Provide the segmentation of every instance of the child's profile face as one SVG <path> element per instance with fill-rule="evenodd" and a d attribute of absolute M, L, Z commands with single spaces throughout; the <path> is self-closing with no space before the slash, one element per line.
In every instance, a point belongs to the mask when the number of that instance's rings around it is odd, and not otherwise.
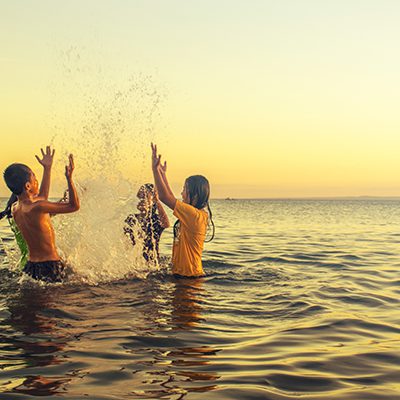
<path fill-rule="evenodd" d="M 31 171 L 30 179 L 28 183 L 27 181 L 26 189 L 28 192 L 34 196 L 38 195 L 39 193 L 39 186 L 38 181 L 34 173 Z"/>
<path fill-rule="evenodd" d="M 189 205 L 190 201 L 189 194 L 187 186 L 187 185 L 186 181 L 183 187 L 183 189 L 181 193 L 182 199 L 184 203 L 188 203 Z"/>

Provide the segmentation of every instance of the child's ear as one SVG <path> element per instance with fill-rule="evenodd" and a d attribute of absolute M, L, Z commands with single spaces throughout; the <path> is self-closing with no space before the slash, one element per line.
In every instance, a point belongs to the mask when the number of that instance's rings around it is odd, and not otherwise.
<path fill-rule="evenodd" d="M 24 186 L 26 192 L 29 192 L 30 191 L 32 187 L 30 183 L 31 182 L 26 182 Z"/>

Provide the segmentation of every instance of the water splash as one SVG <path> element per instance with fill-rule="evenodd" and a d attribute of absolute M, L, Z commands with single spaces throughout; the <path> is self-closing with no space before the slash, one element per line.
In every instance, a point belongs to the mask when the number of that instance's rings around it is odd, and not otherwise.
<path fill-rule="evenodd" d="M 123 234 L 124 218 L 136 209 L 136 192 L 150 169 L 148 158 L 148 145 L 154 139 L 157 126 L 161 119 L 162 90 L 155 84 L 152 77 L 138 74 L 118 83 L 99 69 L 82 66 L 82 58 L 74 48 L 63 57 L 63 68 L 64 73 L 59 81 L 52 116 L 55 134 L 52 141 L 59 157 L 65 158 L 69 152 L 74 154 L 77 167 L 75 177 L 81 201 L 81 209 L 77 213 L 66 215 L 59 215 L 54 218 L 54 226 L 56 231 L 57 245 L 63 258 L 71 265 L 78 279 L 91 283 L 121 279 L 127 276 L 143 277 L 158 266 L 147 266 L 142 254 L 142 244 L 138 235 L 138 243 L 133 247 L 129 239 Z M 60 163 L 55 169 L 54 175 L 62 175 L 62 166 Z"/>
<path fill-rule="evenodd" d="M 0 235 L 0 255 L 5 257 L 1 257 L 2 263 L 1 261 L 0 267 L 5 267 L 12 270 L 16 271 L 20 269 L 20 263 L 21 253 L 14 238 L 12 237 L 6 237 L 2 238 Z M 10 228 L 10 235 L 12 234 Z"/>

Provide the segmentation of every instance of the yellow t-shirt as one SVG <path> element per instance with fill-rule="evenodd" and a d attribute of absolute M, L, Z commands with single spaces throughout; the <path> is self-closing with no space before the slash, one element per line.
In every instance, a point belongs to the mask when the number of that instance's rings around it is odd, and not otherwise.
<path fill-rule="evenodd" d="M 187 276 L 199 276 L 204 274 L 201 257 L 208 224 L 208 213 L 204 210 L 200 210 L 190 205 L 177 200 L 173 213 L 180 220 L 180 227 L 176 238 L 174 238 L 172 261 L 173 266 L 172 273 Z"/>

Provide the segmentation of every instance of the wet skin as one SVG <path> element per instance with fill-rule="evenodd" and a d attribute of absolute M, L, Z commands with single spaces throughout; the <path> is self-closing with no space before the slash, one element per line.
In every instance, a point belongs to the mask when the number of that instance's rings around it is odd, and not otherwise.
<path fill-rule="evenodd" d="M 54 260 L 59 260 L 59 256 L 56 249 L 55 242 L 55 237 L 54 230 L 52 226 L 49 214 L 38 212 L 35 206 L 37 202 L 44 199 L 37 196 L 39 192 L 38 187 L 38 182 L 33 172 L 30 180 L 30 192 L 31 196 L 25 199 L 18 201 L 13 208 L 13 217 L 23 236 L 29 248 L 29 257 L 30 261 L 36 262 Z"/>

